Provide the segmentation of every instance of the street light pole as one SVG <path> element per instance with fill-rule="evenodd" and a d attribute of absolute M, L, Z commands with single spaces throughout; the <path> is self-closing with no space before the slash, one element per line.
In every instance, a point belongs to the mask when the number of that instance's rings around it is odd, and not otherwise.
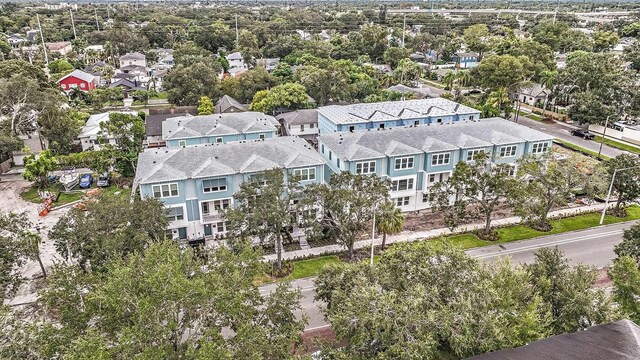
<path fill-rule="evenodd" d="M 601 153 L 605 139 L 606 133 L 608 126 L 609 118 L 613 115 L 610 115 L 606 117 L 606 119 L 602 137 L 599 148 L 598 154 L 598 158 L 601 158 Z"/>
<path fill-rule="evenodd" d="M 372 229 L 371 244 L 370 264 L 372 267 L 374 263 L 374 242 L 375 234 L 376 214 L 376 210 L 375 203 L 372 207 L 373 213 Z"/>
<path fill-rule="evenodd" d="M 632 166 L 634 167 L 629 167 L 625 168 L 615 169 L 612 175 L 611 183 L 610 184 L 605 202 L 605 205 L 603 209 L 599 223 L 599 226 L 603 224 L 604 219 L 609 202 L 615 178 L 618 172 L 626 171 L 627 170 L 640 167 L 640 166 Z"/>

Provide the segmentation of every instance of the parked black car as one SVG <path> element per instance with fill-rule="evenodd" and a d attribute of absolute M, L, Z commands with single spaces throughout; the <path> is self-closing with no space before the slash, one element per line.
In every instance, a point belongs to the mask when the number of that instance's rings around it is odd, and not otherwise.
<path fill-rule="evenodd" d="M 587 130 L 579 129 L 575 129 L 571 131 L 571 135 L 581 137 L 586 140 L 593 140 L 595 136 L 595 135 L 591 133 Z"/>

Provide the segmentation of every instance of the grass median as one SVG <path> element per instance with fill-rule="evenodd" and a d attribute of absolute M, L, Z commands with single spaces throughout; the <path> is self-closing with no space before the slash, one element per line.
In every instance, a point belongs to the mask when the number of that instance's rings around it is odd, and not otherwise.
<path fill-rule="evenodd" d="M 433 241 L 434 245 L 441 244 L 443 240 L 460 249 L 465 250 L 474 248 L 530 239 L 538 237 L 563 233 L 591 228 L 599 225 L 600 213 L 595 212 L 565 218 L 550 220 L 553 227 L 552 231 L 544 232 L 533 229 L 525 225 L 515 225 L 498 228 L 497 230 L 500 235 L 500 240 L 494 242 L 482 240 L 471 233 L 467 233 L 448 236 L 438 239 L 426 239 L 421 241 Z M 283 280 L 292 280 L 315 276 L 317 276 L 325 265 L 339 263 L 340 261 L 337 255 L 327 255 L 311 259 L 295 261 L 294 272 Z M 627 216 L 622 218 L 606 215 L 604 221 L 604 225 L 636 220 L 640 220 L 640 206 L 634 205 L 627 208 Z"/>
<path fill-rule="evenodd" d="M 559 139 L 555 139 L 554 142 L 560 143 L 566 147 L 576 151 L 581 152 L 594 158 L 598 158 L 598 153 L 596 152 L 579 146 L 564 140 Z M 604 160 L 610 160 L 611 158 L 607 156 L 601 154 L 600 157 Z"/>
<path fill-rule="evenodd" d="M 616 148 L 620 150 L 626 151 L 637 154 L 640 154 L 640 148 L 632 145 L 627 144 L 610 139 L 605 139 L 603 142 L 609 146 Z M 598 143 L 602 143 L 602 137 L 600 136 L 595 136 L 594 141 Z"/>

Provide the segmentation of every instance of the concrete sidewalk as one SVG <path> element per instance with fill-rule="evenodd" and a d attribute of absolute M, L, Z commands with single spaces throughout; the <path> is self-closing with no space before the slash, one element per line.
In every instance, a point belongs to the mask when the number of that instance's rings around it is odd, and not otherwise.
<path fill-rule="evenodd" d="M 438 237 L 452 234 L 456 234 L 483 228 L 485 223 L 477 223 L 475 224 L 469 224 L 455 229 L 453 232 L 446 228 L 421 231 L 405 231 L 397 235 L 387 236 L 387 244 L 403 242 L 410 242 Z M 331 245 L 287 252 L 282 253 L 283 259 L 288 260 L 313 256 L 338 253 L 347 250 L 343 246 L 336 244 Z M 603 202 L 598 204 L 586 206 L 580 206 L 549 212 L 549 218 L 556 218 L 590 212 L 597 211 L 601 211 L 604 207 Z M 497 219 L 492 221 L 492 226 L 497 227 L 497 226 L 512 225 L 520 223 L 520 217 L 509 217 L 507 218 Z M 354 249 L 370 248 L 371 244 L 371 239 L 357 241 L 354 245 Z M 275 253 L 264 256 L 264 260 L 270 261 L 274 261 L 278 258 Z M 377 236 L 374 241 L 375 246 L 379 246 L 382 242 L 382 236 Z"/>

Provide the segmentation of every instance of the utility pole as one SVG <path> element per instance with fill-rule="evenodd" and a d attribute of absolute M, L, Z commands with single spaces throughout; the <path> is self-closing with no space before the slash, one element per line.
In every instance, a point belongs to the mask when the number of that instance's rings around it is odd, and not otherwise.
<path fill-rule="evenodd" d="M 239 40 L 238 23 L 238 17 L 236 13 L 235 18 L 235 24 L 236 40 L 236 46 L 238 46 Z"/>
<path fill-rule="evenodd" d="M 402 46 L 404 49 L 405 45 L 405 41 L 406 23 L 406 14 L 405 12 L 403 19 L 402 39 Z"/>
<path fill-rule="evenodd" d="M 94 8 L 95 19 L 96 21 L 97 31 L 101 31 L 100 30 L 97 14 L 97 8 Z"/>
<path fill-rule="evenodd" d="M 74 36 L 74 40 L 77 39 L 76 31 L 73 15 L 72 9 L 70 9 L 70 13 L 72 25 Z"/>
<path fill-rule="evenodd" d="M 48 65 L 49 64 L 48 59 L 47 49 L 44 40 L 44 36 L 42 31 L 41 24 L 39 18 L 39 14 L 36 14 L 37 18 L 37 21 L 39 30 L 44 53 L 46 65 Z"/>

